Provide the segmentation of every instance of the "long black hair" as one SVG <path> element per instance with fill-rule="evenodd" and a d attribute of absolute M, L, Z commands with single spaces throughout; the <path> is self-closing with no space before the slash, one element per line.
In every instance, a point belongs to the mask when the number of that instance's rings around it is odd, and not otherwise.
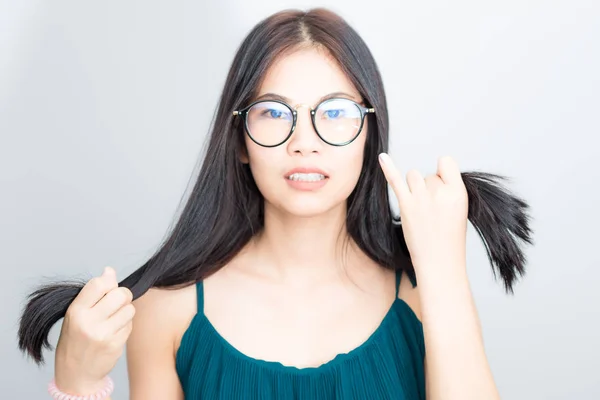
<path fill-rule="evenodd" d="M 349 237 L 371 258 L 385 268 L 404 270 L 416 286 L 416 277 L 404 239 L 402 227 L 391 213 L 386 180 L 378 164 L 378 154 L 388 151 L 388 112 L 383 84 L 377 65 L 368 48 L 357 32 L 334 12 L 320 8 L 307 11 L 286 10 L 275 14 L 258 23 L 241 43 L 230 68 L 212 125 L 207 150 L 193 188 L 169 234 L 149 260 L 118 284 L 131 290 L 135 299 L 141 296 L 151 287 L 178 288 L 190 285 L 211 275 L 230 261 L 254 235 L 263 229 L 263 200 L 247 164 L 240 162 L 239 154 L 245 150 L 243 125 L 231 113 L 249 103 L 256 94 L 263 76 L 277 57 L 300 46 L 318 46 L 327 50 L 347 75 L 368 105 L 377 111 L 369 116 L 369 133 L 365 146 L 362 170 L 356 186 L 347 200 L 346 228 Z M 507 292 L 513 293 L 513 285 L 518 275 L 524 275 L 525 258 L 521 245 L 532 243 L 527 204 L 512 194 L 501 184 L 505 177 L 481 172 L 463 172 L 462 176 L 468 192 L 468 218 L 482 239 L 495 275 L 499 272 Z M 53 325 L 64 316 L 69 305 L 78 294 L 85 282 L 69 282 L 44 284 L 29 295 L 21 317 L 18 338 L 19 348 L 30 355 L 37 364 L 44 363 L 42 347 L 50 348 L 48 334 Z"/>

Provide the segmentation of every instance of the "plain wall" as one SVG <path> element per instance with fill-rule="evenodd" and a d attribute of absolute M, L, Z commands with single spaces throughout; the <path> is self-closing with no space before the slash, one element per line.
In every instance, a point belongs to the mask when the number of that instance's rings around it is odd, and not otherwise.
<path fill-rule="evenodd" d="M 480 170 L 510 176 L 509 188 L 531 203 L 536 246 L 527 248 L 528 272 L 510 297 L 494 279 L 482 244 L 472 228 L 468 235 L 468 271 L 482 324 L 488 357 L 503 399 L 600 399 L 600 317 L 598 230 L 599 176 L 600 4 L 596 1 L 439 1 L 427 2 L 376 0 L 258 2 L 237 0 L 203 1 L 113 1 L 97 2 L 13 0 L 0 2 L 0 259 L 3 275 L 0 328 L 2 387 L 5 398 L 47 399 L 46 386 L 53 374 L 54 353 L 46 351 L 47 364 L 40 369 L 17 350 L 16 330 L 26 294 L 47 278 L 91 277 L 100 273 L 105 265 L 115 266 L 121 279 L 144 262 L 165 235 L 200 157 L 216 103 L 236 47 L 256 22 L 281 8 L 327 6 L 344 16 L 366 40 L 379 64 L 387 91 L 391 122 L 391 154 L 402 169 L 418 168 L 424 174 L 434 172 L 438 156 L 453 155 L 463 170 Z M 120 359 L 112 375 L 116 382 L 115 399 L 128 398 L 125 358 Z M 52 330 L 51 341 L 55 346 L 61 323 Z"/>

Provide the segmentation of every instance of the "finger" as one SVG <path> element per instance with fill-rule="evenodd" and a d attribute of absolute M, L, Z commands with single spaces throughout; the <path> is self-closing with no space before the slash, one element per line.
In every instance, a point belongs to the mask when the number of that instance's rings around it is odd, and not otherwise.
<path fill-rule="evenodd" d="M 93 278 L 85 284 L 78 295 L 73 301 L 74 305 L 89 308 L 93 307 L 103 296 L 113 288 L 118 286 L 115 270 L 110 267 L 105 267 L 103 274 L 100 276 Z"/>
<path fill-rule="evenodd" d="M 459 167 L 455 160 L 448 156 L 444 156 L 439 158 L 438 163 L 437 175 L 442 179 L 443 183 L 448 184 L 453 184 L 462 182 L 462 179 Z"/>
<path fill-rule="evenodd" d="M 110 332 L 116 332 L 122 328 L 128 323 L 132 320 L 135 314 L 135 306 L 131 303 L 122 307 L 116 312 L 107 320 L 108 330 Z"/>
<path fill-rule="evenodd" d="M 425 181 L 423 177 L 418 170 L 412 169 L 407 172 L 406 180 L 410 189 L 411 193 L 417 193 L 426 189 Z"/>
<path fill-rule="evenodd" d="M 127 341 L 131 334 L 133 328 L 133 324 L 131 321 L 111 335 L 109 340 L 111 345 L 110 349 L 117 352 L 117 354 L 122 355 L 124 352 Z"/>
<path fill-rule="evenodd" d="M 433 175 L 430 175 L 425 178 L 425 182 L 427 189 L 431 190 L 432 191 L 436 191 L 439 187 L 444 185 L 444 183 L 441 178 L 437 175 L 431 174 Z"/>
<path fill-rule="evenodd" d="M 407 184 L 399 170 L 398 170 L 389 156 L 385 153 L 381 153 L 379 156 L 380 165 L 382 169 L 386 179 L 394 191 L 400 203 L 402 198 L 404 198 L 410 194 L 410 190 Z"/>
<path fill-rule="evenodd" d="M 92 309 L 96 311 L 99 318 L 104 319 L 108 318 L 121 308 L 126 305 L 132 302 L 133 296 L 131 291 L 125 287 L 117 287 L 109 291 Z"/>
<path fill-rule="evenodd" d="M 116 331 L 112 339 L 116 341 L 114 342 L 125 344 L 131 333 L 133 328 L 133 321 L 129 321 L 122 327 Z"/>

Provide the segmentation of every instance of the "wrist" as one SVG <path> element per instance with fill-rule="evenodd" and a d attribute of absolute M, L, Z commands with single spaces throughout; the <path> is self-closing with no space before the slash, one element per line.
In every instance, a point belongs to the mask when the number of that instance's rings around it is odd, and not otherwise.
<path fill-rule="evenodd" d="M 468 285 L 469 281 L 465 262 L 459 261 L 448 261 L 444 262 L 429 262 L 426 264 L 419 264 L 414 266 L 417 280 L 421 293 L 429 287 L 433 291 L 438 291 L 444 288 L 458 287 Z"/>
<path fill-rule="evenodd" d="M 62 392 L 70 394 L 85 395 L 95 393 L 103 388 L 106 384 L 106 377 L 91 374 L 82 366 L 82 362 L 65 356 L 57 350 L 57 354 L 55 361 L 54 381 L 57 388 Z"/>

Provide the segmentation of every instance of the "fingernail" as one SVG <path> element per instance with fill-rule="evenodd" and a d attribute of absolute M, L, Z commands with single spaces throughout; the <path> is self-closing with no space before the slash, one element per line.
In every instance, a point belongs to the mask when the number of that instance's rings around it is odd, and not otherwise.
<path fill-rule="evenodd" d="M 379 155 L 379 159 L 385 164 L 387 165 L 391 165 L 391 160 L 388 154 L 384 153 L 380 153 Z"/>

